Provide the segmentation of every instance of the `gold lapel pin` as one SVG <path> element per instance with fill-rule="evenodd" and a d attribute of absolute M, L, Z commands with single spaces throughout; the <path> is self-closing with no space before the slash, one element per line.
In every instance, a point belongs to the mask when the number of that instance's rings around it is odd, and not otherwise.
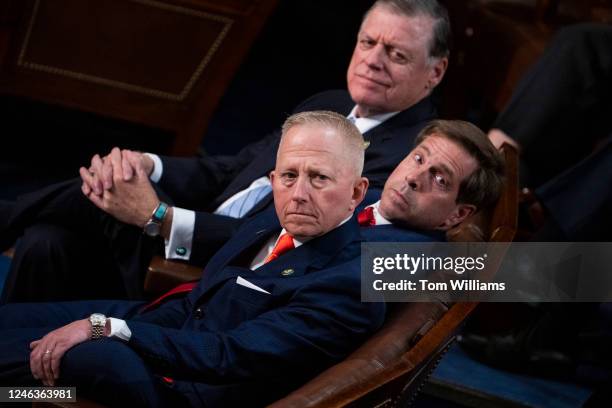
<path fill-rule="evenodd" d="M 281 276 L 289 276 L 293 274 L 294 273 L 294 269 L 288 268 L 290 269 L 286 269 L 281 272 Z"/>

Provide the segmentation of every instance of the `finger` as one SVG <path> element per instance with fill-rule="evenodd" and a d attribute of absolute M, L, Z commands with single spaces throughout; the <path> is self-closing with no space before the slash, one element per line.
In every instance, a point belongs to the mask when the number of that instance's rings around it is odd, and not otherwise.
<path fill-rule="evenodd" d="M 137 157 L 134 156 L 132 159 L 135 164 L 134 167 L 136 171 L 137 177 L 143 179 L 148 179 L 149 175 L 146 172 L 144 168 Z"/>
<path fill-rule="evenodd" d="M 46 345 L 47 348 L 43 351 L 42 358 L 43 379 L 43 383 L 48 386 L 52 385 L 53 379 L 53 373 L 51 367 L 54 347 L 52 346 Z"/>
<path fill-rule="evenodd" d="M 94 180 L 91 172 L 87 169 L 83 167 L 79 168 L 79 173 L 83 182 L 83 186 L 82 189 L 85 195 L 88 195 L 94 188 Z M 84 191 L 88 191 L 87 193 Z"/>
<path fill-rule="evenodd" d="M 63 357 L 64 351 L 59 349 L 57 346 L 53 353 L 51 360 L 51 369 L 53 382 L 59 378 L 60 370 L 60 366 L 61 358 Z"/>
<path fill-rule="evenodd" d="M 92 176 L 93 181 L 91 186 L 93 189 L 95 194 L 99 195 L 102 194 L 103 186 L 102 181 L 100 178 L 104 176 L 104 163 L 100 157 L 97 153 L 92 160 L 92 165 L 90 168 L 90 172 Z"/>
<path fill-rule="evenodd" d="M 86 197 L 91 201 L 91 202 L 99 208 L 105 211 L 106 211 L 104 207 L 104 200 L 103 196 L 92 194 L 91 194 Z"/>
<path fill-rule="evenodd" d="M 122 156 L 121 151 L 119 148 L 115 147 L 116 148 L 113 148 L 109 156 L 110 156 L 110 160 L 112 167 L 114 175 L 117 176 L 122 175 L 123 170 L 122 167 Z"/>
<path fill-rule="evenodd" d="M 39 380 L 43 378 L 42 372 L 42 368 L 40 356 L 41 356 L 40 350 L 38 348 L 36 349 L 30 353 L 30 369 L 34 378 Z"/>
<path fill-rule="evenodd" d="M 91 189 L 87 183 L 83 182 L 81 188 L 82 191 L 85 196 L 87 196 L 91 193 Z"/>
<path fill-rule="evenodd" d="M 106 190 L 110 190 L 113 186 L 113 175 L 114 171 L 112 161 L 112 154 L 105 158 L 102 173 L 102 179 L 103 185 Z"/>
<path fill-rule="evenodd" d="M 103 164 L 103 161 L 101 157 L 97 154 L 95 154 L 92 158 L 90 166 L 90 169 L 95 172 L 101 172 Z"/>
<path fill-rule="evenodd" d="M 133 170 L 133 172 L 137 175 L 139 174 L 139 170 L 142 166 L 142 164 L 139 159 L 137 155 L 130 151 L 131 152 L 127 153 L 125 157 L 128 161 Z"/>
<path fill-rule="evenodd" d="M 32 350 L 37 347 L 41 340 L 35 340 L 30 343 L 30 349 Z"/>
<path fill-rule="evenodd" d="M 124 181 L 128 181 L 132 179 L 134 172 L 130 159 L 131 156 L 133 155 L 131 151 L 127 150 L 123 150 L 122 153 L 122 161 L 123 177 Z"/>

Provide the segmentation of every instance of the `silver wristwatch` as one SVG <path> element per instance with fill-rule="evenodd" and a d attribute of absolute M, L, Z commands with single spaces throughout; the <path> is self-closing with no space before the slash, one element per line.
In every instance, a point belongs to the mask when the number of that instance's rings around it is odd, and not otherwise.
<path fill-rule="evenodd" d="M 105 315 L 98 313 L 94 313 L 90 315 L 89 320 L 92 326 L 91 339 L 97 339 L 103 337 L 107 318 Z"/>

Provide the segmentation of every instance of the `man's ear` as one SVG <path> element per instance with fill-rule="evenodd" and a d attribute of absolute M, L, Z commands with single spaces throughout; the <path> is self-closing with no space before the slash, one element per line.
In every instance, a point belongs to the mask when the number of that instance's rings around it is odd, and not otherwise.
<path fill-rule="evenodd" d="M 476 211 L 476 207 L 471 204 L 457 204 L 454 210 L 446 220 L 435 229 L 446 231 L 465 220 L 465 219 Z"/>
<path fill-rule="evenodd" d="M 353 193 L 351 201 L 350 211 L 353 211 L 363 200 L 367 191 L 369 184 L 369 180 L 365 177 L 360 177 L 354 185 L 353 189 Z"/>
<path fill-rule="evenodd" d="M 435 88 L 442 80 L 448 66 L 448 60 L 447 56 L 442 58 L 436 58 L 431 64 L 431 69 L 430 74 L 428 80 L 428 88 L 431 89 Z"/>
<path fill-rule="evenodd" d="M 275 175 L 275 171 L 273 169 L 269 174 L 269 178 L 272 185 L 274 184 Z"/>

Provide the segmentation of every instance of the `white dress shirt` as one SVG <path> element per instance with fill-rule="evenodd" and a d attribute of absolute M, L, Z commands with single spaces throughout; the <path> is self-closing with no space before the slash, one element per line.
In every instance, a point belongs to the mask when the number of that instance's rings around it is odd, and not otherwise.
<path fill-rule="evenodd" d="M 375 221 L 375 225 L 379 226 L 380 225 L 387 225 L 392 223 L 383 216 L 381 214 L 379 210 L 380 200 L 375 203 L 371 205 L 367 206 L 373 208 L 373 213 Z"/>

